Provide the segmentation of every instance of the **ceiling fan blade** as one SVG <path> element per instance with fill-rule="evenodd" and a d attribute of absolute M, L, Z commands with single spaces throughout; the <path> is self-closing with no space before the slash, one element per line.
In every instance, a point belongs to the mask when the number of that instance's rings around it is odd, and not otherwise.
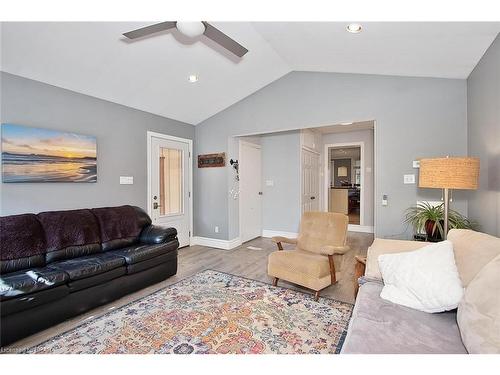
<path fill-rule="evenodd" d="M 126 37 L 130 39 L 134 39 L 146 36 L 155 33 L 166 30 L 171 29 L 176 27 L 176 21 L 166 21 L 134 30 L 123 34 Z"/>
<path fill-rule="evenodd" d="M 247 49 L 225 34 L 207 22 L 202 21 L 206 28 L 204 34 L 207 37 L 217 43 L 237 56 L 240 57 L 244 56 L 248 51 Z"/>

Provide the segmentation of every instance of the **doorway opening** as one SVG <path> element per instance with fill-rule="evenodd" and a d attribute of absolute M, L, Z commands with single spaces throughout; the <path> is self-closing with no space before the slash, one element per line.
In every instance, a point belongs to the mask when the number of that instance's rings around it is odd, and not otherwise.
<path fill-rule="evenodd" d="M 330 170 L 326 175 L 326 179 L 328 190 L 327 198 L 328 202 L 328 211 L 342 213 L 349 217 L 349 224 L 354 225 L 361 225 L 361 216 L 364 212 L 362 191 L 363 187 L 363 177 L 361 171 L 364 169 L 362 165 L 362 154 L 364 150 L 364 145 L 362 142 L 358 144 L 356 143 L 340 145 L 329 145 L 325 152 L 328 157 L 328 165 L 326 167 Z"/>
<path fill-rule="evenodd" d="M 239 198 L 230 198 L 230 212 L 238 212 L 240 217 L 236 216 L 234 233 L 239 233 L 242 243 L 258 236 L 258 223 L 263 237 L 281 236 L 295 238 L 298 234 L 302 213 L 310 211 L 337 211 L 336 207 L 330 207 L 330 195 L 342 194 L 342 199 L 336 197 L 332 202 L 332 206 L 343 204 L 345 214 L 349 216 L 349 231 L 373 233 L 375 229 L 375 169 L 375 122 L 371 120 L 342 124 L 330 125 L 319 127 L 243 135 L 236 136 L 239 147 L 239 155 L 235 147 L 231 158 L 240 160 L 239 170 L 240 180 L 231 191 L 239 191 Z M 261 151 L 259 156 L 246 155 L 248 147 Z M 342 165 L 342 159 L 349 159 L 349 163 Z M 256 209 L 252 210 L 246 205 L 255 205 Z M 245 178 L 245 173 L 255 176 Z"/>
<path fill-rule="evenodd" d="M 375 121 L 364 121 L 345 125 L 339 125 L 319 128 L 323 135 L 323 205 L 323 211 L 340 212 L 349 216 L 349 231 L 375 233 L 375 227 L 375 132 Z"/>

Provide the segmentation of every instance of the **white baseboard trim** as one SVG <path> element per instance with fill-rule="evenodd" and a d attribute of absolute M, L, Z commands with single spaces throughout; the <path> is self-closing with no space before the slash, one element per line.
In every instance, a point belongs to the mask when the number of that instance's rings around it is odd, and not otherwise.
<path fill-rule="evenodd" d="M 236 248 L 242 244 L 241 240 L 238 237 L 231 240 L 225 240 L 203 237 L 195 236 L 191 237 L 190 244 L 195 245 L 205 246 L 215 248 L 226 250 L 230 250 Z"/>
<path fill-rule="evenodd" d="M 297 238 L 299 233 L 281 231 L 265 230 L 263 230 L 262 233 L 262 237 L 269 238 L 277 236 L 292 238 Z"/>
<path fill-rule="evenodd" d="M 366 226 L 351 224 L 349 224 L 348 227 L 348 231 L 354 232 L 373 233 L 374 233 L 374 227 L 372 226 Z"/>

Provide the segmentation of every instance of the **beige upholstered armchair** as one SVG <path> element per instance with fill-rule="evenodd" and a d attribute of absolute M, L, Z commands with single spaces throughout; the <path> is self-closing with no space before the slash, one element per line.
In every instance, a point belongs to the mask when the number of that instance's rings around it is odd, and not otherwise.
<path fill-rule="evenodd" d="M 278 245 L 278 250 L 270 254 L 268 260 L 268 274 L 274 278 L 272 285 L 276 286 L 279 278 L 306 287 L 315 291 L 315 300 L 319 300 L 319 291 L 337 282 L 336 277 L 333 255 L 346 253 L 350 248 L 346 245 L 348 221 L 348 217 L 344 214 L 328 212 L 305 212 L 302 217 L 298 239 L 291 239 L 283 237 L 273 237 L 272 240 Z M 296 248 L 292 250 L 283 250 L 282 243 L 295 244 Z"/>

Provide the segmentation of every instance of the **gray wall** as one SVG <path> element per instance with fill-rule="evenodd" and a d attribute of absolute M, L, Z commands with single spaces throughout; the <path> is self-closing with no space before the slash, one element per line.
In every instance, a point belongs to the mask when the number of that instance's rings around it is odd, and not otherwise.
<path fill-rule="evenodd" d="M 325 134 L 323 136 L 323 144 L 329 144 L 355 142 L 364 142 L 364 147 L 365 169 L 363 177 L 363 182 L 364 186 L 362 188 L 364 211 L 364 221 L 363 225 L 370 226 L 374 226 L 374 145 L 374 130 L 361 130 L 341 133 Z"/>
<path fill-rule="evenodd" d="M 263 186 L 262 219 L 262 226 L 263 230 L 283 231 L 297 233 L 301 214 L 300 204 L 301 200 L 300 196 L 301 192 L 300 163 L 300 131 L 291 132 L 266 135 L 261 138 L 262 156 L 262 182 Z M 274 180 L 274 186 L 266 186 L 266 180 Z"/>
<path fill-rule="evenodd" d="M 376 162 L 375 169 L 378 173 L 375 185 L 378 206 L 375 219 L 378 237 L 408 237 L 409 232 L 402 223 L 403 211 L 419 199 L 439 199 L 441 194 L 438 190 L 418 189 L 416 185 L 403 185 L 403 173 L 416 173 L 412 166 L 412 160 L 423 156 L 463 155 L 467 153 L 466 92 L 466 80 L 329 73 L 292 72 L 225 110 L 196 126 L 195 153 L 228 152 L 230 157 L 234 157 L 234 136 L 329 125 L 349 121 L 376 120 Z M 236 211 L 238 201 L 229 197 L 228 168 L 207 168 L 202 170 L 195 168 L 195 235 L 226 239 L 231 239 L 238 233 Z M 467 208 L 466 195 L 458 192 L 454 196 L 453 208 L 466 213 Z M 389 194 L 389 205 L 385 207 L 380 206 L 381 194 Z M 212 228 L 217 223 L 221 232 L 214 235 Z"/>
<path fill-rule="evenodd" d="M 1 122 L 66 131 L 97 136 L 98 183 L 2 183 L 0 214 L 5 215 L 26 212 L 130 204 L 146 207 L 147 174 L 146 143 L 146 131 L 150 130 L 176 136 L 193 139 L 194 135 L 194 126 L 187 124 L 49 85 L 1 72 Z M 134 176 L 134 185 L 119 185 L 119 175 Z"/>
<path fill-rule="evenodd" d="M 469 208 L 469 216 L 480 224 L 480 230 L 484 232 L 499 236 L 500 232 L 500 35 L 495 40 L 473 71 L 467 80 L 468 98 L 468 151 L 471 156 L 480 157 L 480 190 L 470 193 Z"/>

